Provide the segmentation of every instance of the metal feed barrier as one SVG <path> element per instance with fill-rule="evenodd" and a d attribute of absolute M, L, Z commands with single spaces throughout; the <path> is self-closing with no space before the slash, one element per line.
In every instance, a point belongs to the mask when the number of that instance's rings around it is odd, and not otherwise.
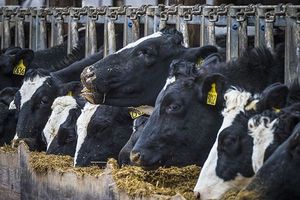
<path fill-rule="evenodd" d="M 184 46 L 188 47 L 190 45 L 189 38 L 189 28 L 192 24 L 194 28 L 199 29 L 199 46 L 210 44 L 215 45 L 219 36 L 223 35 L 226 40 L 226 59 L 228 61 L 239 56 L 244 49 L 250 44 L 250 37 L 254 42 L 253 46 L 265 45 L 272 50 L 274 49 L 274 33 L 278 30 L 284 31 L 285 49 L 285 80 L 288 85 L 292 80 L 300 78 L 300 5 L 281 5 L 254 5 L 242 6 L 228 5 L 214 6 L 206 5 L 184 6 L 180 5 L 176 6 L 150 6 L 132 7 L 128 6 L 118 7 L 99 7 L 95 8 L 91 7 L 75 8 L 16 8 L 2 7 L 0 11 L 1 27 L 1 49 L 12 45 L 25 47 L 25 39 L 29 39 L 28 47 L 34 50 L 44 49 L 55 45 L 60 44 L 64 41 L 64 34 L 67 34 L 68 50 L 69 52 L 79 39 L 79 27 L 85 27 L 85 34 L 86 56 L 90 55 L 97 51 L 97 32 L 96 27 L 102 25 L 102 29 L 104 36 L 104 54 L 107 55 L 116 51 L 116 27 L 122 27 L 123 41 L 124 46 L 144 35 L 148 35 L 159 30 L 167 25 L 174 26 L 183 33 L 184 41 Z M 26 35 L 25 27 L 29 27 L 28 35 Z M 140 30 L 145 31 L 142 35 Z"/>

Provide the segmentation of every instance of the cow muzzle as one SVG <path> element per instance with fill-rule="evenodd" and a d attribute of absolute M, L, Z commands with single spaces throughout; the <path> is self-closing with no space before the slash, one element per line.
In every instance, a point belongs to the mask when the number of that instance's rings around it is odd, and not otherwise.
<path fill-rule="evenodd" d="M 81 81 L 84 87 L 91 91 L 93 91 L 94 87 L 93 86 L 93 82 L 96 78 L 95 70 L 93 66 L 89 66 L 87 67 L 82 71 L 81 76 Z"/>
<path fill-rule="evenodd" d="M 141 163 L 141 153 L 139 152 L 131 151 L 130 154 L 130 160 L 133 164 L 138 165 L 142 164 Z"/>

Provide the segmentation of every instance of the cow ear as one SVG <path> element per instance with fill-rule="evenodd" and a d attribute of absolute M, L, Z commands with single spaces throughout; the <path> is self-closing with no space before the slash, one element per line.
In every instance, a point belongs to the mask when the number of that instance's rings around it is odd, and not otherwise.
<path fill-rule="evenodd" d="M 9 104 L 13 101 L 15 93 L 18 91 L 18 88 L 12 87 L 8 87 L 0 91 L 0 101 L 6 104 L 7 105 L 11 105 Z"/>
<path fill-rule="evenodd" d="M 174 28 L 169 28 L 167 27 L 162 29 L 159 31 L 163 33 L 163 34 L 167 36 L 167 41 L 171 41 L 170 42 L 175 44 L 176 45 L 181 45 L 181 44 L 183 41 L 183 37 L 182 33 L 178 31 L 178 30 Z"/>
<path fill-rule="evenodd" d="M 287 103 L 287 99 L 289 91 L 288 87 L 286 85 L 279 83 L 274 83 L 266 88 L 262 93 L 259 101 L 256 106 L 256 109 L 262 111 L 268 109 L 281 109 L 281 108 L 285 107 L 286 103 Z"/>
<path fill-rule="evenodd" d="M 28 67 L 33 60 L 34 58 L 34 51 L 33 51 L 30 49 L 22 49 L 16 53 L 15 60 L 15 65 L 16 65 L 22 60 L 24 65 L 27 67 L 27 65 Z"/>
<path fill-rule="evenodd" d="M 71 82 L 65 83 L 60 86 L 59 93 L 60 96 L 68 95 L 73 96 L 77 96 L 81 93 L 82 87 L 82 86 L 81 82 L 77 81 L 73 81 Z"/>
<path fill-rule="evenodd" d="M 170 69 L 169 76 L 171 77 L 175 77 L 176 79 L 181 76 L 186 77 L 191 76 L 196 77 L 197 75 L 197 69 L 194 63 L 186 61 L 187 60 L 177 59 L 175 61 L 174 59 L 170 65 Z"/>
<path fill-rule="evenodd" d="M 190 61 L 195 63 L 199 65 L 200 67 L 203 63 L 205 58 L 210 55 L 218 52 L 218 50 L 215 46 L 209 45 L 208 45 L 201 47 L 191 48 L 185 49 L 183 54 L 182 57 L 183 58 Z"/>
<path fill-rule="evenodd" d="M 205 77 L 200 88 L 199 97 L 201 102 L 210 106 L 222 106 L 224 101 L 224 94 L 227 87 L 227 83 L 226 79 L 223 75 L 219 74 L 212 74 Z"/>

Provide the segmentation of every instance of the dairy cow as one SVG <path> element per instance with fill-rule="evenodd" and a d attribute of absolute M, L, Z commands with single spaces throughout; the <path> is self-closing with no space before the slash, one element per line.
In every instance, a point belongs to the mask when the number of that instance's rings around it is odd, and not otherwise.
<path fill-rule="evenodd" d="M 27 138 L 28 143 L 31 143 L 30 149 L 45 150 L 45 145 L 39 146 L 41 144 L 46 144 L 42 142 L 42 131 L 51 113 L 51 105 L 56 97 L 65 95 L 71 91 L 76 94 L 80 92 L 81 84 L 75 80 L 79 80 L 83 68 L 100 60 L 103 56 L 103 50 L 85 59 L 74 63 L 68 67 L 58 71 L 52 72 L 51 73 L 42 69 L 30 70 L 26 73 L 23 84 L 20 89 L 16 94 L 14 99 L 14 103 L 17 109 L 18 115 L 18 120 L 15 139 L 20 139 Z"/>
<path fill-rule="evenodd" d="M 298 123 L 292 131 L 290 136 L 284 143 L 279 146 L 276 150 L 266 161 L 258 171 L 255 177 L 245 189 L 241 191 L 237 197 L 241 199 L 249 200 L 254 198 L 258 199 L 267 200 L 279 199 L 286 200 L 299 199 L 300 197 L 299 187 L 300 181 L 299 171 L 300 167 L 299 153 L 300 145 L 300 124 Z"/>
<path fill-rule="evenodd" d="M 146 105 L 153 106 L 156 98 L 158 94 L 163 87 L 168 76 L 169 66 L 173 59 L 185 59 L 192 62 L 199 62 L 212 53 L 217 52 L 217 48 L 213 46 L 207 46 L 195 48 L 186 48 L 182 46 L 183 38 L 182 34 L 175 29 L 170 29 L 166 28 L 151 35 L 141 38 L 135 42 L 128 45 L 113 54 L 108 56 L 94 65 L 87 67 L 82 73 L 81 78 L 82 82 L 85 87 L 84 95 L 89 102 L 94 103 L 101 103 L 116 106 L 135 106 Z"/>
<path fill-rule="evenodd" d="M 16 127 L 17 115 L 16 117 L 15 110 L 9 110 L 9 105 L 12 100 L 13 100 L 14 96 L 18 89 L 19 88 L 10 87 L 8 87 L 0 91 L 0 146 L 4 145 L 5 144 L 10 144 L 11 140 L 13 139 Z"/>
<path fill-rule="evenodd" d="M 132 130 L 132 125 L 133 121 L 129 113 L 129 108 L 116 107 L 103 105 L 95 105 L 88 103 L 86 103 L 82 112 L 78 119 L 76 124 L 77 130 L 77 139 L 76 150 L 74 158 L 74 166 L 85 166 L 90 165 L 94 163 L 100 163 L 106 162 L 108 158 L 117 158 L 119 153 L 121 149 L 125 144 L 128 140 L 131 134 Z"/>
<path fill-rule="evenodd" d="M 142 133 L 131 152 L 131 161 L 135 164 L 148 168 L 160 166 L 169 166 L 174 165 L 181 166 L 191 164 L 203 165 L 214 142 L 218 131 L 222 122 L 222 117 L 220 113 L 223 108 L 224 98 L 225 92 L 233 85 L 239 86 L 254 92 L 262 91 L 266 86 L 274 82 L 283 81 L 282 72 L 284 67 L 277 64 L 272 54 L 265 48 L 255 48 L 246 52 L 238 60 L 224 64 L 219 64 L 218 67 L 208 68 L 202 73 L 201 68 L 197 76 L 193 75 L 186 77 L 179 78 L 174 82 L 168 85 L 164 91 L 158 96 L 154 111 L 147 122 Z"/>
<path fill-rule="evenodd" d="M 252 96 L 249 92 L 235 89 L 230 90 L 226 95 L 226 106 L 222 113 L 224 117 L 223 123 L 220 129 L 215 143 L 209 154 L 208 158 L 205 162 L 194 190 L 201 199 L 212 199 L 220 198 L 222 194 L 231 188 L 241 188 L 246 185 L 261 166 L 263 162 L 274 150 L 280 144 L 285 140 L 299 119 L 293 114 L 299 109 L 299 105 L 294 103 L 295 99 L 299 98 L 299 86 L 292 87 L 289 93 L 287 87 L 278 83 L 272 85 L 265 89 L 261 95 L 256 95 Z M 290 104 L 293 105 L 278 112 L 278 109 Z"/>

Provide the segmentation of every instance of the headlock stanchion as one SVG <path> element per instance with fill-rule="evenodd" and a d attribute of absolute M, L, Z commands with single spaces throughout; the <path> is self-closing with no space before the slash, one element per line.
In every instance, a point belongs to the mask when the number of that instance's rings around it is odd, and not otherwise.
<path fill-rule="evenodd" d="M 140 37 L 149 35 L 167 26 L 172 26 L 183 33 L 183 44 L 186 48 L 190 46 L 217 45 L 226 49 L 226 61 L 237 58 L 247 47 L 265 45 L 273 51 L 276 46 L 276 38 L 279 34 L 284 35 L 285 47 L 285 81 L 289 84 L 300 76 L 300 5 L 285 4 L 273 5 L 247 5 L 239 6 L 230 4 L 217 6 L 207 5 L 196 5 L 192 6 L 176 5 L 169 6 L 161 5 L 156 6 L 144 5 L 140 7 L 125 6 L 119 7 L 87 7 L 79 8 L 75 7 L 61 8 L 24 8 L 4 7 L 0 8 L 0 23 L 1 49 L 11 46 L 19 46 L 39 50 L 61 44 L 65 41 L 69 52 L 78 42 L 81 36 L 80 29 L 85 29 L 85 51 L 87 56 L 97 52 L 100 46 L 104 45 L 104 56 L 117 52 L 117 40 L 123 35 L 123 46 L 135 41 Z M 191 30 L 199 34 L 191 34 Z M 200 44 L 191 43 L 196 40 Z M 100 45 L 97 41 L 103 41 Z M 99 40 L 100 35 L 104 37 Z"/>

